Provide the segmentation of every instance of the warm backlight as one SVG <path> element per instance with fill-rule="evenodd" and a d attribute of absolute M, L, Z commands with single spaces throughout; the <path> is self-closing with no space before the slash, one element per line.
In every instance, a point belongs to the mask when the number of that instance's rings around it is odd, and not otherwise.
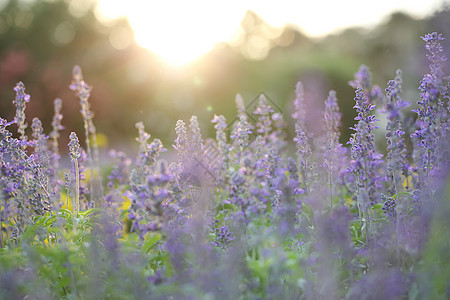
<path fill-rule="evenodd" d="M 142 1 L 132 0 L 128 1 L 125 7 L 121 1 L 108 0 L 100 2 L 99 11 L 105 15 L 122 15 L 127 17 L 135 33 L 137 43 L 155 53 L 168 64 L 175 66 L 185 65 L 195 60 L 212 49 L 217 42 L 227 41 L 231 39 L 239 27 L 239 23 L 245 12 L 241 9 L 236 9 L 235 5 L 225 2 L 199 0 L 179 1 L 170 0 L 160 1 Z"/>
<path fill-rule="evenodd" d="M 281 26 L 287 23 L 296 24 L 304 33 L 314 36 L 322 36 L 333 31 L 351 26 L 373 25 L 379 22 L 381 18 L 397 10 L 408 12 L 418 16 L 423 15 L 435 8 L 442 0 L 414 1 L 404 5 L 402 1 L 382 0 L 371 2 L 368 8 L 366 2 L 358 0 L 332 1 L 303 1 L 281 0 L 277 1 L 243 0 L 216 1 L 210 0 L 96 0 L 98 4 L 97 15 L 105 19 L 121 16 L 127 17 L 135 33 L 135 39 L 142 46 L 157 54 L 167 63 L 174 66 L 185 65 L 197 59 L 213 48 L 216 43 L 230 41 L 240 31 L 240 22 L 248 9 L 254 11 L 272 26 Z M 119 32 L 112 37 L 112 43 L 118 48 L 122 48 L 129 44 L 123 33 Z M 82 3 L 94 0 L 77 0 L 72 3 Z"/>

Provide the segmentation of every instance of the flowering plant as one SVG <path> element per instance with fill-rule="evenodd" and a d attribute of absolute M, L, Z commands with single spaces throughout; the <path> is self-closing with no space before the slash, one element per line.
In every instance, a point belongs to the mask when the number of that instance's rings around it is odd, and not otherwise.
<path fill-rule="evenodd" d="M 137 123 L 139 151 L 134 163 L 123 152 L 111 151 L 110 166 L 102 161 L 95 137 L 96 133 L 89 101 L 91 87 L 84 80 L 79 66 L 74 67 L 72 88 L 79 96 L 85 131 L 85 152 L 76 133 L 72 132 L 66 153 L 71 158 L 70 170 L 61 167 L 58 143 L 62 128 L 61 99 L 55 100 L 52 133 L 45 135 L 40 119 L 33 119 L 31 139 L 26 135 L 25 106 L 31 99 L 20 81 L 16 87 L 16 115 L 12 121 L 0 120 L 0 299 L 76 299 L 215 299 L 442 299 L 450 297 L 449 198 L 448 192 L 449 172 L 449 77 L 443 72 L 442 35 L 433 33 L 423 37 L 429 51 L 430 71 L 420 83 L 416 123 L 409 126 L 402 113 L 408 104 L 403 100 L 401 71 L 389 82 L 384 94 L 378 86 L 372 85 L 369 68 L 363 65 L 349 84 L 355 89 L 356 122 L 349 142 L 349 152 L 340 142 L 340 114 L 336 92 L 331 90 L 325 102 L 323 136 L 313 136 L 305 124 L 306 112 L 303 83 L 296 84 L 293 114 L 295 137 L 288 142 L 283 114 L 273 108 L 264 93 L 259 97 L 255 108 L 248 112 L 241 96 L 237 96 L 238 119 L 230 125 L 222 114 L 213 118 L 216 138 L 204 139 L 196 116 L 191 117 L 188 127 L 182 119 L 176 123 L 176 138 L 172 146 L 177 158 L 172 163 L 161 159 L 160 154 L 166 150 L 159 139 L 151 139 L 142 122 Z M 386 156 L 376 148 L 374 131 L 378 122 L 374 113 L 377 104 L 386 115 Z M 18 139 L 8 128 L 13 124 L 17 125 Z M 103 184 L 101 173 L 109 172 L 107 183 Z M 412 148 L 407 145 L 409 137 L 405 132 L 411 132 Z M 295 142 L 296 152 L 291 156 L 289 149 Z"/>

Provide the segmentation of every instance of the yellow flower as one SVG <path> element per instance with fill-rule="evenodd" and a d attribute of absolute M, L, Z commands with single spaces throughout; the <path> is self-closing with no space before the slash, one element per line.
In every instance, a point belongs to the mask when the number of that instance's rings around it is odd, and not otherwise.
<path fill-rule="evenodd" d="M 120 209 L 121 211 L 126 210 L 129 208 L 130 208 L 131 204 L 131 200 L 127 197 L 126 196 L 122 196 L 122 197 L 124 201 L 122 201 Z"/>
<path fill-rule="evenodd" d="M 412 186 L 412 177 L 410 174 L 403 182 L 403 187 L 405 190 L 407 186 L 408 187 L 411 188 Z"/>
<path fill-rule="evenodd" d="M 68 196 L 66 192 L 61 192 L 60 195 L 60 204 L 62 205 L 61 208 L 63 209 L 67 209 L 73 212 L 72 204 L 72 200 L 71 200 L 70 196 Z"/>
<path fill-rule="evenodd" d="M 106 148 L 108 144 L 108 139 L 106 135 L 101 133 L 98 133 L 94 136 L 96 137 L 97 145 L 100 148 Z M 94 141 L 94 139 L 92 135 L 89 138 L 91 145 L 93 145 Z"/>
<path fill-rule="evenodd" d="M 347 203 L 345 204 L 352 205 L 353 203 L 353 201 L 351 197 L 346 197 L 345 202 Z"/>

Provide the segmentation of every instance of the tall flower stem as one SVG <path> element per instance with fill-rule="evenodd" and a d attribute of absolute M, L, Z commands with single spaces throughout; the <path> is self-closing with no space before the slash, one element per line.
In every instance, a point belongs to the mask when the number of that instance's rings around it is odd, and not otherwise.
<path fill-rule="evenodd" d="M 325 101 L 324 120 L 325 118 L 326 131 L 323 156 L 324 160 L 324 166 L 328 173 L 328 177 L 330 209 L 333 207 L 334 187 L 334 181 L 338 171 L 339 152 L 342 152 L 342 146 L 339 142 L 339 137 L 340 135 L 339 128 L 341 121 L 341 114 L 337 102 L 336 91 L 331 90 L 328 97 Z"/>
<path fill-rule="evenodd" d="M 25 87 L 22 82 L 18 82 L 14 89 L 16 92 L 16 97 L 13 102 L 16 107 L 16 114 L 13 122 L 17 124 L 18 128 L 18 132 L 20 135 L 20 140 L 25 142 L 27 140 L 27 136 L 25 134 L 25 130 L 27 126 L 25 114 L 26 103 L 30 102 L 30 95 L 25 93 Z M 22 148 L 25 152 L 26 147 L 26 143 L 23 143 Z"/>
<path fill-rule="evenodd" d="M 420 142 L 416 145 L 424 150 L 419 152 L 417 159 L 417 164 L 420 164 L 426 178 L 422 178 L 426 183 L 429 195 L 431 201 L 433 196 L 432 185 L 432 176 L 446 161 L 446 151 L 443 151 L 442 146 L 446 141 L 449 129 L 448 120 L 448 95 L 449 77 L 444 72 L 442 68 L 447 59 L 443 52 L 444 50 L 440 42 L 446 39 L 440 34 L 434 32 L 421 38 L 426 42 L 425 48 L 430 52 L 427 56 L 430 61 L 430 72 L 424 76 L 420 83 L 419 87 L 421 100 L 418 103 L 418 109 L 414 110 L 418 115 L 416 122 L 417 129 L 411 136 Z"/>
<path fill-rule="evenodd" d="M 79 148 L 80 147 L 77 135 L 73 132 L 70 135 L 69 149 L 69 153 L 72 159 L 74 165 L 75 177 L 75 207 L 74 212 L 77 217 L 78 217 L 80 206 L 79 200 L 80 192 L 80 173 L 79 169 L 78 158 L 80 157 L 80 153 Z"/>
<path fill-rule="evenodd" d="M 81 109 L 81 113 L 83 117 L 86 141 L 86 147 L 89 160 L 89 171 L 91 176 L 90 183 L 91 199 L 97 206 L 101 206 L 101 202 L 103 199 L 102 194 L 103 196 L 102 186 L 98 164 L 99 160 L 98 146 L 97 142 L 96 129 L 92 120 L 94 115 L 90 109 L 90 104 L 88 100 L 90 96 L 91 87 L 84 81 L 81 69 L 77 64 L 73 69 L 73 81 L 70 87 L 72 90 L 76 91 L 80 101 Z M 91 149 L 91 143 L 90 138 L 92 138 L 92 144 L 93 152 Z"/>
<path fill-rule="evenodd" d="M 330 209 L 332 209 L 333 205 L 333 178 L 331 169 L 328 173 L 328 180 L 329 188 L 330 200 L 329 198 L 330 202 Z"/>
<path fill-rule="evenodd" d="M 51 141 L 51 145 L 54 157 L 53 162 L 55 165 L 55 169 L 59 168 L 58 167 L 59 153 L 58 139 L 60 135 L 59 131 L 65 128 L 61 125 L 61 121 L 63 117 L 61 113 L 62 105 L 62 100 L 58 98 L 54 100 L 54 114 L 52 122 L 52 126 L 53 130 L 50 134 Z"/>
<path fill-rule="evenodd" d="M 365 95 L 362 88 L 358 87 L 356 91 L 356 95 L 355 99 L 356 103 L 355 107 L 359 115 L 355 118 L 358 122 L 352 129 L 356 131 L 352 135 L 348 143 L 351 144 L 352 170 L 357 179 L 356 185 L 358 204 L 360 208 L 360 215 L 362 208 L 363 217 L 366 223 L 366 232 L 371 233 L 371 221 L 369 218 L 370 214 L 369 207 L 377 202 L 378 198 L 377 187 L 380 181 L 376 171 L 381 162 L 381 155 L 375 152 L 373 129 L 374 130 L 375 117 L 370 113 L 375 107 Z M 360 221 L 362 221 L 361 214 Z"/>
<path fill-rule="evenodd" d="M 402 185 L 402 174 L 407 181 L 408 179 L 408 173 L 410 168 L 407 157 L 407 151 L 405 141 L 403 137 L 405 133 L 403 130 L 405 120 L 401 110 L 410 104 L 402 99 L 402 74 L 401 70 L 397 70 L 394 80 L 390 80 L 386 89 L 386 100 L 383 111 L 386 115 L 387 123 L 386 128 L 387 132 L 385 136 L 387 141 L 387 164 L 390 178 L 393 184 L 389 191 L 392 196 L 389 201 L 395 201 L 395 219 L 396 227 L 397 245 L 401 245 L 399 239 L 401 235 L 401 224 L 405 206 Z"/>
<path fill-rule="evenodd" d="M 78 216 L 80 207 L 79 194 L 80 183 L 79 176 L 79 171 L 78 160 L 76 159 L 74 159 L 75 177 L 76 177 L 75 180 L 76 184 L 75 185 L 75 215 Z"/>

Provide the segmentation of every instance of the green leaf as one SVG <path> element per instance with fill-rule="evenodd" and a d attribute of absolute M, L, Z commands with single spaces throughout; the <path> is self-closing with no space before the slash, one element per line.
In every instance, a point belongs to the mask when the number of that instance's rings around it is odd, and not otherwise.
<path fill-rule="evenodd" d="M 93 209 L 89 209 L 83 212 L 80 212 L 79 214 L 86 217 L 87 216 L 88 216 L 92 214 L 102 212 L 102 209 L 98 208 L 91 208 Z"/>
<path fill-rule="evenodd" d="M 379 203 L 374 205 L 373 205 L 371 209 L 374 210 L 382 209 L 383 205 Z"/>
<path fill-rule="evenodd" d="M 146 253 L 148 253 L 155 244 L 162 239 L 162 235 L 160 233 L 156 233 L 149 236 L 144 243 L 142 250 Z"/>

